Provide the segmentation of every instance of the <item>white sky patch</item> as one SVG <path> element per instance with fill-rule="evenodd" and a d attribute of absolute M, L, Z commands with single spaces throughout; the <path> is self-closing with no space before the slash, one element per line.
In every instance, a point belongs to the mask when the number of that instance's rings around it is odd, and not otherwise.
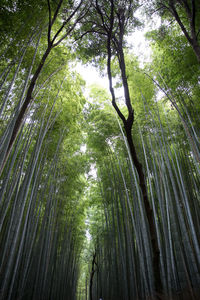
<path fill-rule="evenodd" d="M 91 164 L 90 170 L 88 174 L 88 175 L 93 177 L 95 180 L 97 177 L 97 171 L 96 164 Z"/>
<path fill-rule="evenodd" d="M 161 100 L 165 95 L 165 93 L 163 91 L 159 90 L 158 91 L 156 97 L 157 101 Z"/>
<path fill-rule="evenodd" d="M 135 15 L 140 21 L 141 19 L 144 25 L 142 29 L 137 29 L 132 33 L 128 36 L 127 35 L 126 39 L 128 43 L 128 47 L 133 50 L 135 54 L 138 58 L 142 67 L 143 66 L 145 62 L 150 62 L 151 60 L 151 53 L 150 42 L 145 38 L 145 34 L 150 31 L 158 28 L 161 24 L 161 19 L 158 15 L 153 15 L 152 18 L 147 20 L 144 16 L 143 8 L 141 7 L 142 8 L 138 9 Z"/>
<path fill-rule="evenodd" d="M 85 234 L 88 241 L 89 241 L 93 238 L 92 237 L 90 233 L 88 228 L 86 231 L 86 234 Z"/>
<path fill-rule="evenodd" d="M 146 31 L 139 31 L 141 30 L 134 32 L 126 38 L 126 39 L 128 43 L 128 47 L 133 50 L 136 56 L 138 57 L 141 64 L 142 65 L 145 63 L 143 62 L 148 62 L 150 61 L 151 51 L 149 44 L 149 42 L 145 39 L 145 35 Z"/>
<path fill-rule="evenodd" d="M 87 147 L 85 143 L 84 146 L 83 144 L 80 148 L 80 150 L 82 153 L 86 153 Z"/>
<path fill-rule="evenodd" d="M 98 71 L 94 66 L 88 65 L 82 65 L 81 63 L 77 63 L 77 64 L 75 68 L 76 70 L 82 77 L 86 82 L 86 88 L 94 84 L 97 84 L 103 87 L 108 89 L 108 81 L 107 76 L 101 77 Z"/>
<path fill-rule="evenodd" d="M 88 216 L 85 220 L 85 224 L 87 227 L 85 234 L 87 241 L 89 241 L 93 238 L 92 237 L 89 231 L 90 223 L 90 219 L 89 221 Z"/>

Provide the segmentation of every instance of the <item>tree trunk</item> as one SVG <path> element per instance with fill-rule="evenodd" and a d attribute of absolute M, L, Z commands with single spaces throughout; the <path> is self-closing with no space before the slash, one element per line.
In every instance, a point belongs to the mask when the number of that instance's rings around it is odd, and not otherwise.
<path fill-rule="evenodd" d="M 129 147 L 131 155 L 133 162 L 138 174 L 139 179 L 139 183 L 141 190 L 144 203 L 145 210 L 149 227 L 150 234 L 151 238 L 152 251 L 153 257 L 153 269 L 154 279 L 155 289 L 156 293 L 161 293 L 162 291 L 162 283 L 160 273 L 160 251 L 159 249 L 155 225 L 154 220 L 153 212 L 149 202 L 145 181 L 145 178 L 142 165 L 139 161 L 136 153 L 135 146 L 134 146 L 131 132 L 131 128 L 128 124 L 124 126 Z"/>
<path fill-rule="evenodd" d="M 200 64 L 200 45 L 197 44 L 199 43 L 194 43 L 192 44 L 193 50 L 195 53 L 198 61 Z"/>
<path fill-rule="evenodd" d="M 92 268 L 90 276 L 90 283 L 89 290 L 90 300 L 93 300 L 92 290 L 93 284 L 93 279 L 96 269 L 95 271 L 95 267 L 96 261 L 95 263 L 96 255 L 96 251 L 93 255 L 92 266 Z"/>
<path fill-rule="evenodd" d="M 187 40 L 191 46 L 194 52 L 199 63 L 200 63 L 200 45 L 198 42 L 198 33 L 195 27 L 196 19 L 196 9 L 193 1 L 192 9 L 191 9 L 184 7 L 187 15 L 187 20 L 189 24 L 190 28 L 190 33 L 187 29 L 182 21 L 180 16 L 177 11 L 173 1 L 171 0 L 169 2 L 169 7 L 168 9 L 180 27 Z M 181 4 L 182 0 L 180 3 Z"/>
<path fill-rule="evenodd" d="M 116 50 L 117 52 L 124 92 L 126 106 L 128 110 L 128 118 L 126 119 L 119 108 L 116 102 L 114 90 L 112 85 L 111 62 L 112 53 L 111 50 L 111 31 L 108 36 L 107 45 L 107 52 L 108 56 L 107 61 L 107 68 L 109 83 L 110 90 L 112 97 L 112 104 L 116 111 L 119 116 L 123 122 L 128 144 L 129 146 L 131 156 L 139 177 L 139 183 L 144 203 L 145 211 L 147 218 L 151 240 L 152 251 L 153 259 L 153 268 L 155 291 L 158 299 L 159 299 L 159 295 L 163 290 L 161 278 L 160 273 L 160 253 L 156 231 L 156 228 L 154 220 L 153 212 L 149 201 L 145 182 L 145 178 L 142 165 L 139 161 L 136 152 L 132 137 L 132 128 L 134 121 L 134 111 L 132 107 L 129 90 L 128 83 L 126 75 L 126 70 L 124 54 L 123 49 L 123 29 L 120 29 L 120 36 L 119 41 L 115 41 L 117 46 Z M 112 25 L 110 29 L 112 32 Z"/>

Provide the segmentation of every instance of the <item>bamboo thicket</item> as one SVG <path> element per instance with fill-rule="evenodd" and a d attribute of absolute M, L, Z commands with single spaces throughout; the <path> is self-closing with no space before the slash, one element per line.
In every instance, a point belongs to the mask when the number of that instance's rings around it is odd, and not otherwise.
<path fill-rule="evenodd" d="M 146 183 L 153 213 L 160 253 L 160 264 L 164 294 L 159 296 L 169 299 L 179 299 L 179 295 L 185 299 L 197 299 L 199 294 L 200 274 L 199 214 L 200 209 L 199 186 L 199 166 L 191 147 L 191 141 L 187 139 L 188 135 L 183 124 L 184 139 L 180 139 L 177 132 L 171 126 L 168 113 L 160 105 L 153 111 L 146 107 L 146 117 L 148 122 L 145 128 L 138 127 L 140 141 L 143 151 L 139 154 L 145 167 Z M 105 163 L 99 165 L 99 182 L 104 210 L 104 221 L 101 225 L 106 232 L 98 238 L 102 240 L 97 245 L 99 275 L 95 277 L 98 282 L 93 287 L 95 296 L 97 285 L 102 287 L 101 299 L 145 299 L 155 297 L 154 291 L 153 280 L 151 239 L 147 224 L 145 212 L 138 181 L 138 175 L 132 162 L 127 142 L 122 129 L 121 130 L 126 148 L 127 156 L 119 152 L 114 142 L 105 159 Z M 192 137 L 198 145 L 198 138 L 196 134 Z M 185 119 L 188 125 L 189 130 L 192 131 L 189 120 Z M 159 114 L 162 113 L 162 121 Z M 99 295 L 93 298 L 98 299 Z"/>

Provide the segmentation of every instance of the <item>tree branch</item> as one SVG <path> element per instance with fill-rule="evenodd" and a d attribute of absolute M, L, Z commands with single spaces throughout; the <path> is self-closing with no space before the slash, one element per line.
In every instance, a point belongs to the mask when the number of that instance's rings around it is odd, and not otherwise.
<path fill-rule="evenodd" d="M 100 7 L 98 3 L 98 0 L 96 0 L 96 6 L 95 7 L 100 16 L 102 21 L 103 27 L 104 28 L 107 33 L 108 31 L 108 29 L 105 23 L 104 19 L 103 14 Z"/>
<path fill-rule="evenodd" d="M 179 3 L 182 3 L 184 7 L 187 14 L 190 26 L 191 33 L 192 39 L 196 39 L 196 31 L 195 24 L 196 12 L 195 1 L 193 0 L 191 0 L 191 9 L 187 1 L 185 0 L 179 0 Z"/>
<path fill-rule="evenodd" d="M 50 2 L 51 1 L 47 0 L 48 7 L 49 17 L 48 32 L 48 43 L 50 46 L 51 42 L 51 9 Z"/>
<path fill-rule="evenodd" d="M 112 82 L 111 65 L 111 51 L 107 46 L 108 51 L 107 68 L 108 77 L 109 81 L 109 87 L 112 98 L 112 104 L 118 115 L 123 122 L 125 126 L 126 123 L 126 120 L 124 116 L 120 110 L 116 102 L 116 99 L 114 90 Z"/>
<path fill-rule="evenodd" d="M 195 1 L 193 0 L 191 0 L 192 4 L 192 11 L 191 24 L 190 22 L 191 26 L 191 31 L 193 40 L 195 37 L 196 39 L 196 27 L 195 29 L 196 25 L 195 27 L 196 12 Z"/>
<path fill-rule="evenodd" d="M 192 40 L 186 29 L 181 20 L 176 9 L 172 0 L 170 0 L 170 4 L 169 9 L 172 14 L 175 18 L 177 22 L 181 28 L 181 29 L 183 32 L 189 43 L 192 45 Z"/>
<path fill-rule="evenodd" d="M 107 35 L 103 32 L 95 30 L 91 29 L 93 30 L 89 30 L 85 32 L 77 38 L 76 37 L 75 42 L 81 39 L 86 35 L 89 33 L 95 33 L 106 36 Z"/>
<path fill-rule="evenodd" d="M 75 22 L 74 20 L 73 26 L 71 26 L 63 36 L 54 44 L 53 43 L 53 47 L 55 47 L 61 43 L 72 31 L 76 26 L 79 21 L 84 17 L 87 12 L 87 10 L 83 15 L 82 12 L 80 13 L 79 18 L 78 16 Z M 80 8 L 80 6 L 79 4 L 79 6 L 76 10 L 76 12 L 78 8 Z M 81 1 L 80 5 L 81 3 L 83 2 L 83 1 Z M 68 23 L 70 21 L 69 19 Z M 62 31 L 61 29 L 60 33 Z"/>
<path fill-rule="evenodd" d="M 73 11 L 67 19 L 68 20 L 64 21 L 62 25 L 54 36 L 52 40 L 52 43 L 54 43 L 56 39 L 62 31 L 66 25 L 71 20 L 78 10 L 82 4 L 83 2 L 83 0 L 81 0 L 79 4 L 76 8 L 74 11 L 73 9 Z M 54 46 L 53 44 L 54 48 L 56 44 L 57 45 L 61 42 L 57 42 Z M 62 39 L 60 41 L 64 39 L 62 37 Z M 66 35 L 65 36 L 66 38 Z"/>
<path fill-rule="evenodd" d="M 63 2 L 63 0 L 60 0 L 58 4 L 55 12 L 51 23 L 51 27 L 52 27 L 57 17 L 59 11 Z"/>

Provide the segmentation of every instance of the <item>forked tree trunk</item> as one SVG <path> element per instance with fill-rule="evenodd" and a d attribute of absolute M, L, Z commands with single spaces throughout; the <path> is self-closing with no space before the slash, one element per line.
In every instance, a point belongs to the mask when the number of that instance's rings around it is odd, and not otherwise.
<path fill-rule="evenodd" d="M 155 293 L 159 300 L 159 295 L 163 290 L 161 278 L 160 273 L 160 253 L 157 236 L 155 223 L 153 213 L 148 196 L 147 191 L 144 173 L 142 165 L 139 161 L 133 141 L 132 136 L 132 128 L 134 121 L 134 111 L 132 107 L 129 90 L 128 83 L 126 75 L 126 70 L 124 54 L 123 49 L 123 38 L 124 32 L 123 23 L 123 19 L 119 23 L 120 31 L 119 40 L 115 39 L 115 45 L 118 57 L 119 64 L 124 91 L 125 101 L 126 106 L 128 110 L 128 118 L 126 119 L 119 108 L 116 102 L 115 95 L 112 83 L 111 64 L 111 59 L 112 55 L 111 46 L 112 35 L 113 25 L 114 20 L 112 20 L 113 16 L 111 12 L 110 30 L 107 37 L 107 69 L 109 82 L 109 86 L 112 97 L 112 104 L 121 120 L 123 121 L 125 131 L 133 163 L 137 171 L 139 179 L 139 183 L 144 203 L 145 211 L 149 228 L 151 238 L 151 242 L 153 259 L 153 273 L 154 277 Z"/>

